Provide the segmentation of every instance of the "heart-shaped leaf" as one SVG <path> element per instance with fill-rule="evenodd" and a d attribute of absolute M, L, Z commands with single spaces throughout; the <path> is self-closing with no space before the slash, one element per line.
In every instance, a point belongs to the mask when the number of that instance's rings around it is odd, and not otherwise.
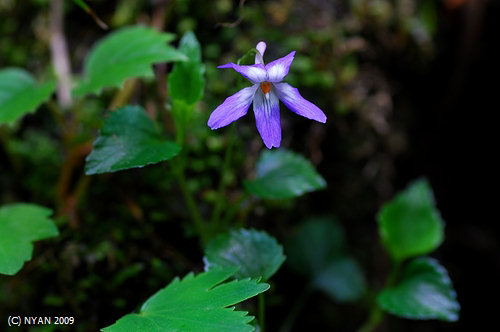
<path fill-rule="evenodd" d="M 28 112 L 33 112 L 44 102 L 51 96 L 55 89 L 55 82 L 51 81 L 41 84 L 37 84 L 31 74 L 20 68 L 7 68 L 0 70 L 0 124 L 5 123 L 11 124 Z"/>
<path fill-rule="evenodd" d="M 269 285 L 265 283 L 258 283 L 254 280 L 235 280 L 223 283 L 236 272 L 237 268 L 232 268 L 216 269 L 196 275 L 190 274 L 181 280 L 176 278 L 165 288 L 159 291 L 147 300 L 141 308 L 139 313 L 129 314 L 121 318 L 114 324 L 101 330 L 105 332 L 155 331 L 165 331 L 192 332 L 196 331 L 213 332 L 250 332 L 255 329 L 248 323 L 254 319 L 243 311 L 235 311 L 233 305 L 252 297 L 269 289 Z"/>
<path fill-rule="evenodd" d="M 58 235 L 58 231 L 52 220 L 48 218 L 53 212 L 49 209 L 31 204 L 20 203 L 7 205 L 0 208 L 0 274 L 14 275 L 21 269 L 25 262 L 30 260 L 32 256 L 33 248 L 32 242 Z"/>
<path fill-rule="evenodd" d="M 240 279 L 249 277 L 253 278 L 262 277 L 264 281 L 268 280 L 279 268 L 286 258 L 283 254 L 283 249 L 273 237 L 262 231 L 239 229 L 219 236 L 211 241 L 207 246 L 205 253 L 205 268 L 208 270 L 215 268 L 226 267 L 238 267 L 239 269 L 233 277 Z"/>
<path fill-rule="evenodd" d="M 429 253 L 437 248 L 443 240 L 443 233 L 444 223 L 441 218 L 439 211 L 436 209 L 433 194 L 429 184 L 426 180 L 419 180 L 410 184 L 405 190 L 401 192 L 393 199 L 383 206 L 378 216 L 379 232 L 385 247 L 392 257 L 397 261 L 401 261 L 407 258 Z"/>
<path fill-rule="evenodd" d="M 454 321 L 458 320 L 460 306 L 456 299 L 456 294 L 453 288 L 449 277 L 445 268 L 438 263 L 435 259 L 429 258 L 419 258 L 410 262 L 405 269 L 399 283 L 395 286 L 384 289 L 377 297 L 377 303 L 381 308 L 390 313 L 401 317 L 413 319 L 437 319 L 449 321 Z"/>
<path fill-rule="evenodd" d="M 270 151 L 266 150 L 261 155 L 257 163 L 256 170 L 257 176 L 255 180 L 244 182 L 245 189 L 249 192 L 263 199 L 288 199 L 300 196 L 305 193 L 325 188 L 327 183 L 316 171 L 310 162 L 303 157 L 290 151 L 282 149 Z"/>
<path fill-rule="evenodd" d="M 141 107 L 128 105 L 111 113 L 105 122 L 101 130 L 100 135 L 94 143 L 94 148 L 90 155 L 87 157 L 85 171 L 87 175 L 108 172 L 112 172 L 137 167 L 142 167 L 146 165 L 156 163 L 173 158 L 180 152 L 180 146 L 173 142 L 164 139 L 156 129 L 153 123 Z"/>
<path fill-rule="evenodd" d="M 142 26 L 132 26 L 123 28 L 112 33 L 97 43 L 86 60 L 85 67 L 85 77 L 73 91 L 75 95 L 80 96 L 90 93 L 100 93 L 101 89 L 105 87 L 120 87 L 126 79 L 134 77 L 149 78 L 153 77 L 152 65 L 156 63 L 174 61 L 181 61 L 186 60 L 186 56 L 166 43 L 174 39 L 174 35 L 167 33 L 161 33 L 151 28 Z"/>

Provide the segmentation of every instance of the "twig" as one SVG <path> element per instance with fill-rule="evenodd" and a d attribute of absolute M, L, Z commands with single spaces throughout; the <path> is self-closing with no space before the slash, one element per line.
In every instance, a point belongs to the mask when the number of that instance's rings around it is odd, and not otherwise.
<path fill-rule="evenodd" d="M 52 61 L 58 82 L 57 93 L 58 101 L 61 108 L 66 109 L 70 107 L 72 103 L 71 96 L 71 71 L 67 46 L 67 43 L 64 35 L 63 0 L 51 0 L 50 9 L 50 28 L 51 36 L 50 38 L 51 54 Z"/>
<path fill-rule="evenodd" d="M 216 26 L 219 27 L 219 26 L 226 27 L 235 27 L 240 24 L 243 20 L 244 16 L 244 6 L 245 0 L 240 0 L 239 5 L 239 16 L 237 20 L 231 23 L 227 22 L 223 23 L 217 23 Z"/>

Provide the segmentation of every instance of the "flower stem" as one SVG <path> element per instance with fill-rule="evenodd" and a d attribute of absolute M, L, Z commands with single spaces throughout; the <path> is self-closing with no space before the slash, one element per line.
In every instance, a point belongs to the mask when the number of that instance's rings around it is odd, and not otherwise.
<path fill-rule="evenodd" d="M 234 219 L 235 215 L 240 211 L 241 211 L 242 205 L 241 207 L 242 203 L 250 196 L 245 192 L 243 192 L 239 198 L 235 201 L 231 203 L 230 204 L 230 205 L 226 210 L 224 217 L 222 219 L 222 223 L 223 227 L 228 227 L 230 223 L 235 220 Z"/>
<path fill-rule="evenodd" d="M 235 128 L 234 122 L 231 127 L 228 140 L 228 144 L 226 150 L 220 177 L 215 205 L 212 216 L 210 222 L 211 226 L 215 227 L 216 225 L 220 225 L 220 221 L 221 213 L 225 199 L 224 191 L 225 187 L 225 175 L 229 167 L 232 157 Z"/>
<path fill-rule="evenodd" d="M 199 236 L 202 247 L 204 247 L 208 240 L 208 234 L 205 227 L 205 224 L 194 199 L 192 194 L 187 185 L 185 174 L 184 164 L 180 158 L 178 158 L 172 161 L 173 169 L 174 173 L 177 179 L 178 183 L 186 204 L 187 209 L 191 217 L 195 227 Z"/>
<path fill-rule="evenodd" d="M 209 235 L 205 222 L 194 199 L 193 195 L 188 186 L 185 174 L 186 159 L 188 155 L 188 144 L 186 144 L 186 133 L 183 126 L 176 126 L 175 140 L 182 148 L 180 153 L 172 162 L 172 169 L 179 185 L 182 194 L 188 211 L 200 240 L 202 248 L 208 243 Z"/>

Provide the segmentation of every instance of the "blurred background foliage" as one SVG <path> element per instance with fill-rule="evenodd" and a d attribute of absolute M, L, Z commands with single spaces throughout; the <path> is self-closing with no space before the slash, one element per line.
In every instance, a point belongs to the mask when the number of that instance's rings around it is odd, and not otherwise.
<path fill-rule="evenodd" d="M 484 275 L 484 284 L 494 283 L 499 273 L 497 230 L 491 231 L 486 222 L 471 224 L 482 213 L 473 209 L 479 179 L 468 178 L 479 168 L 477 160 L 482 160 L 469 133 L 479 132 L 472 116 L 480 118 L 494 94 L 491 87 L 485 87 L 483 77 L 499 58 L 491 46 L 497 40 L 499 2 L 482 0 L 357 0 L 191 1 L 185 0 L 113 1 L 95 0 L 87 2 L 111 29 L 140 22 L 181 36 L 192 29 L 202 45 L 202 55 L 206 70 L 205 98 L 196 111 L 188 137 L 192 160 L 188 166 L 189 187 L 202 193 L 197 197 L 204 211 L 213 202 L 228 129 L 211 132 L 205 123 L 211 111 L 227 97 L 248 84 L 229 70 L 218 70 L 215 66 L 236 60 L 263 39 L 267 44 L 266 62 L 296 50 L 297 54 L 286 81 L 299 88 L 303 96 L 323 109 L 328 117 L 326 126 L 305 121 L 282 107 L 283 146 L 309 157 L 327 181 L 328 189 L 291 201 L 262 202 L 250 199 L 234 222 L 266 230 L 286 244 L 295 229 L 311 216 L 334 214 L 341 223 L 352 255 L 360 261 L 371 285 L 380 286 L 389 264 L 378 241 L 374 216 L 380 205 L 415 177 L 427 175 L 435 191 L 437 203 L 447 223 L 447 242 L 436 254 L 452 277 L 463 309 L 460 323 L 406 321 L 392 317 L 383 325 L 386 330 L 431 331 L 472 330 L 478 308 L 473 308 L 478 291 L 470 288 L 476 279 L 471 271 Z M 123 172 L 89 177 L 83 175 L 84 160 L 115 94 L 107 89 L 102 96 L 76 102 L 75 111 L 58 117 L 49 104 L 12 127 L 0 127 L 0 203 L 27 201 L 54 208 L 61 236 L 36 245 L 35 257 L 14 277 L 0 277 L 0 318 L 13 312 L 75 316 L 77 331 L 95 331 L 131 310 L 175 276 L 202 270 L 202 253 L 186 219 L 185 208 L 166 163 Z M 0 0 L 0 67 L 21 66 L 40 79 L 54 76 L 50 58 L 49 0 Z M 304 306 L 293 330 L 353 331 L 364 321 L 369 297 L 354 304 L 340 305 L 321 293 L 314 293 Z M 255 131 L 253 115 L 249 114 L 237 124 L 234 160 L 225 176 L 229 187 L 228 205 L 240 198 L 242 179 L 249 177 L 263 144 Z M 68 0 L 64 2 L 65 30 L 74 76 L 81 75 L 84 59 L 94 42 L 107 34 L 83 10 Z M 297 295 L 286 290 L 305 283 L 300 275 L 284 266 L 271 281 L 267 316 L 270 331 L 278 331 Z M 137 84 L 131 94 L 131 102 L 143 105 L 154 118 L 163 107 L 165 75 L 171 68 L 160 65 L 156 69 L 157 84 L 148 80 Z M 172 118 L 161 114 L 162 121 L 172 127 Z M 492 263 L 496 274 L 488 273 Z"/>

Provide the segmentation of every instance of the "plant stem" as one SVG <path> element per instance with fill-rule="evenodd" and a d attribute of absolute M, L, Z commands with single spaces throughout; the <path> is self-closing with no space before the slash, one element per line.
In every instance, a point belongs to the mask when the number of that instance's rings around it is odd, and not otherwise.
<path fill-rule="evenodd" d="M 134 91 L 138 81 L 136 78 L 130 78 L 125 81 L 123 88 L 118 90 L 114 96 L 111 103 L 109 107 L 110 110 L 114 110 L 120 107 L 122 107 L 126 105 L 129 101 Z"/>
<path fill-rule="evenodd" d="M 181 159 L 182 155 L 176 159 L 172 161 L 173 169 L 186 204 L 187 209 L 193 221 L 195 227 L 200 238 L 201 244 L 203 248 L 207 243 L 209 235 L 206 230 L 205 224 L 194 199 L 191 192 L 188 187 L 185 175 L 185 169 L 184 164 Z"/>
<path fill-rule="evenodd" d="M 260 332 L 265 332 L 265 295 L 264 293 L 260 293 L 259 296 L 259 320 Z"/>
<path fill-rule="evenodd" d="M 300 312 L 306 303 L 310 295 L 313 290 L 313 286 L 310 282 L 302 291 L 299 296 L 295 301 L 293 306 L 282 325 L 279 331 L 282 332 L 289 332 L 292 328 L 294 323 Z"/>
<path fill-rule="evenodd" d="M 226 150 L 220 177 L 215 205 L 212 216 L 210 222 L 211 226 L 214 227 L 217 225 L 220 225 L 220 217 L 225 198 L 224 192 L 225 186 L 225 175 L 229 167 L 230 162 L 232 158 L 232 156 L 235 128 L 234 122 L 231 127 L 228 140 L 228 144 Z"/>
<path fill-rule="evenodd" d="M 241 204 L 250 196 L 245 192 L 243 192 L 239 198 L 234 202 L 230 204 L 230 205 L 227 209 L 223 218 L 222 219 L 222 223 L 223 227 L 227 227 L 231 221 L 232 220 L 233 220 L 235 216 L 241 208 Z"/>
<path fill-rule="evenodd" d="M 375 304 L 372 307 L 369 317 L 369 318 L 365 324 L 357 331 L 360 332 L 369 332 L 373 331 L 380 325 L 383 320 L 384 316 L 384 314 L 380 308 Z"/>
<path fill-rule="evenodd" d="M 375 299 L 372 303 L 369 318 L 357 332 L 371 332 L 375 330 L 383 321 L 385 314 L 377 304 Z M 393 262 L 390 273 L 383 288 L 391 287 L 395 282 L 399 273 L 401 262 L 397 261 Z"/>

